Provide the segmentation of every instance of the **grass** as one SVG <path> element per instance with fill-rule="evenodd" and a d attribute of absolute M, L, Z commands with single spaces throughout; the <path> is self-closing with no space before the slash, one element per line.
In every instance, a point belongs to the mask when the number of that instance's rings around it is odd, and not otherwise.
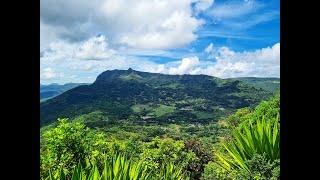
<path fill-rule="evenodd" d="M 131 109 L 132 109 L 134 113 L 140 113 L 145 110 L 145 111 L 149 111 L 153 108 L 151 107 L 147 104 L 137 104 L 132 106 L 131 105 Z"/>
<path fill-rule="evenodd" d="M 135 80 L 141 80 L 142 78 L 142 77 L 136 74 L 131 74 L 127 75 L 121 75 L 120 77 L 121 79 L 126 81 Z"/>
<path fill-rule="evenodd" d="M 214 119 L 216 116 L 217 115 L 213 113 L 209 113 L 200 111 L 194 111 L 196 112 L 192 112 L 197 116 L 198 119 Z"/>
<path fill-rule="evenodd" d="M 159 105 L 161 106 L 156 107 L 158 108 L 153 109 L 153 114 L 157 117 L 158 117 L 171 113 L 175 111 L 175 107 L 173 106 Z"/>

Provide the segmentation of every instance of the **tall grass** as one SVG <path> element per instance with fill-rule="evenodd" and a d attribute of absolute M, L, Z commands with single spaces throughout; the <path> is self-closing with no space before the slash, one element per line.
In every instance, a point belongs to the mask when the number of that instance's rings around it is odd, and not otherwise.
<path fill-rule="evenodd" d="M 272 162 L 273 161 L 280 158 L 280 148 L 279 144 L 280 140 L 279 119 L 279 115 L 274 119 L 267 119 L 263 118 L 254 122 L 255 123 L 249 122 L 238 128 L 233 131 L 233 140 L 230 142 L 221 143 L 227 152 L 226 154 L 217 152 L 216 155 L 220 161 L 220 163 L 223 167 L 227 169 L 234 168 L 239 168 L 244 169 L 250 172 L 250 169 L 247 164 L 248 160 L 252 159 L 255 154 L 265 155 L 267 159 Z"/>
<path fill-rule="evenodd" d="M 183 167 L 181 166 L 176 166 L 172 163 L 166 163 L 168 164 L 163 165 L 161 169 L 159 177 L 160 177 L 159 180 L 187 180 L 189 179 L 184 171 Z"/>
<path fill-rule="evenodd" d="M 188 179 L 185 173 L 183 168 L 180 166 L 176 166 L 170 162 L 165 165 L 164 164 L 160 170 L 160 174 L 155 174 L 155 172 L 150 171 L 146 165 L 141 161 L 134 161 L 131 159 L 127 158 L 127 156 L 119 154 L 112 157 L 104 161 L 104 165 L 102 171 L 100 171 L 95 163 L 94 163 L 89 167 L 84 167 L 80 164 L 74 168 L 72 176 L 68 178 L 64 173 L 62 169 L 54 174 L 50 172 L 46 180 L 106 180 L 186 180 Z"/>

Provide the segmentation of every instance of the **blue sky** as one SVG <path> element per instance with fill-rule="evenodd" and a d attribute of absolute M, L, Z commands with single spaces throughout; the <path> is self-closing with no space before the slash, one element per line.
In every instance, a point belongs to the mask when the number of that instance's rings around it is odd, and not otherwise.
<path fill-rule="evenodd" d="M 229 0 L 143 0 L 139 1 L 113 0 L 95 0 L 91 1 L 79 0 L 42 0 L 41 5 L 40 28 L 40 82 L 44 84 L 54 83 L 83 82 L 93 82 L 98 74 L 106 70 L 117 69 L 126 69 L 130 67 L 137 70 L 169 74 L 205 74 L 222 78 L 251 76 L 258 77 L 279 77 L 280 71 L 280 20 L 279 1 Z"/>

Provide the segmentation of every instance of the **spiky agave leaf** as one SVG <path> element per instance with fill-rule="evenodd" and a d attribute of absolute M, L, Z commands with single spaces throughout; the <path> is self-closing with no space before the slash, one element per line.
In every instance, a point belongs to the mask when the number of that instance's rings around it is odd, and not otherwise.
<path fill-rule="evenodd" d="M 279 159 L 280 149 L 279 143 L 280 139 L 279 126 L 278 116 L 274 119 L 269 119 L 267 120 L 264 118 L 256 121 L 255 124 L 249 122 L 240 128 L 234 130 L 233 135 L 234 138 L 232 142 L 222 143 L 222 145 L 228 154 L 219 153 L 215 153 L 219 160 L 221 166 L 228 170 L 230 170 L 231 167 L 244 169 L 250 172 L 250 170 L 246 163 L 248 159 L 249 160 L 256 154 L 266 155 L 269 160 L 272 161 Z"/>

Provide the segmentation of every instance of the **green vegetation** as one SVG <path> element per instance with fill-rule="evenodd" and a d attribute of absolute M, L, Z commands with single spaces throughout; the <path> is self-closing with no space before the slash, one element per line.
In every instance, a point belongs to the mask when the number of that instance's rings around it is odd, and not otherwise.
<path fill-rule="evenodd" d="M 204 76 L 171 76 L 131 71 L 109 71 L 99 76 L 96 82 L 91 85 L 80 86 L 40 104 L 42 113 L 41 142 L 40 174 L 42 179 L 68 179 L 76 180 L 113 179 L 118 180 L 122 179 L 179 180 L 212 180 L 216 179 L 227 180 L 236 179 L 245 180 L 280 179 L 280 156 L 279 152 L 280 130 L 280 98 L 279 93 L 270 98 L 271 94 L 234 80 L 226 80 Z M 57 116 L 62 118 L 55 120 L 49 120 Z M 193 83 L 198 83 L 196 87 Z"/>
<path fill-rule="evenodd" d="M 280 139 L 278 123 L 277 121 L 268 120 L 262 119 L 264 120 L 258 120 L 255 125 L 250 123 L 247 125 L 243 126 L 243 128 L 234 130 L 233 134 L 234 140 L 229 143 L 223 143 L 224 148 L 227 150 L 228 154 L 231 158 L 228 158 L 227 156 L 216 154 L 226 169 L 230 169 L 231 167 L 236 168 L 242 168 L 248 171 L 250 171 L 245 161 L 252 159 L 255 154 L 265 155 L 268 160 L 273 161 L 279 158 L 280 152 L 279 141 Z"/>
<path fill-rule="evenodd" d="M 58 118 L 67 118 L 72 119 L 81 115 L 97 111 L 107 114 L 110 120 L 118 121 L 130 119 L 137 123 L 165 124 L 172 121 L 183 123 L 207 123 L 218 120 L 219 118 L 224 117 L 240 108 L 256 106 L 260 101 L 266 99 L 272 95 L 272 93 L 255 87 L 241 81 L 215 78 L 204 75 L 168 75 L 135 71 L 133 70 L 114 70 L 107 71 L 99 75 L 94 83 L 89 85 L 83 85 L 69 90 L 58 96 L 40 103 L 40 117 L 41 127 L 50 124 Z"/>
<path fill-rule="evenodd" d="M 153 108 L 154 114 L 156 117 L 160 117 L 164 115 L 169 113 L 173 113 L 175 109 L 176 108 L 172 106 L 160 105 L 160 106 L 154 109 Z"/>
<path fill-rule="evenodd" d="M 280 179 L 280 169 L 280 120 L 279 116 L 280 108 L 280 99 L 279 95 L 277 95 L 268 101 L 264 101 L 251 112 L 249 109 L 242 109 L 233 115 L 224 120 L 225 126 L 229 128 L 229 133 L 227 133 L 215 151 L 215 157 L 216 161 L 208 164 L 205 171 L 205 176 L 209 179 Z"/>
<path fill-rule="evenodd" d="M 254 86 L 258 88 L 260 88 L 270 92 L 276 92 L 280 90 L 280 78 L 265 78 L 247 77 L 242 77 L 238 78 L 231 78 L 234 80 L 239 80 L 245 82 Z"/>
<path fill-rule="evenodd" d="M 262 101 L 255 109 L 244 108 L 229 116 L 221 119 L 217 122 L 213 122 L 206 125 L 190 126 L 178 124 L 156 125 L 138 125 L 134 123 L 125 123 L 113 122 L 106 118 L 106 115 L 100 112 L 95 112 L 76 117 L 72 120 L 59 119 L 56 124 L 41 128 L 41 178 L 46 179 L 61 179 L 66 178 L 91 179 L 97 177 L 104 179 L 118 179 L 115 177 L 123 177 L 126 173 L 128 179 L 136 179 L 130 176 L 137 175 L 144 179 L 188 179 L 279 179 L 280 168 L 279 151 L 279 102 L 280 96 L 276 96 L 267 101 Z M 103 122 L 107 125 L 97 128 L 92 126 L 98 122 Z M 117 175 L 110 173 L 116 171 Z"/>

